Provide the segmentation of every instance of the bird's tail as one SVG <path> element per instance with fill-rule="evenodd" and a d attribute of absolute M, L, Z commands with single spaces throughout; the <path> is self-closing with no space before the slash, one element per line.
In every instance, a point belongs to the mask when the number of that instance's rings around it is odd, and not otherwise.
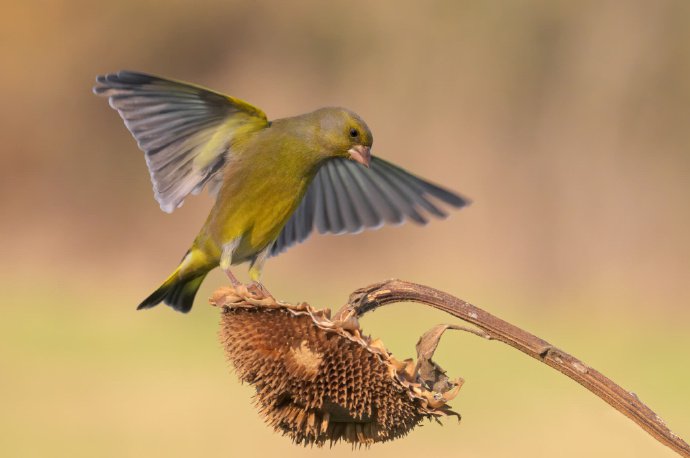
<path fill-rule="evenodd" d="M 194 252 L 190 250 L 185 256 L 180 264 L 172 274 L 166 279 L 162 285 L 138 305 L 137 310 L 151 308 L 162 302 L 179 312 L 186 313 L 192 308 L 195 296 L 202 282 L 211 268 L 207 266 L 193 266 L 196 257 Z"/>

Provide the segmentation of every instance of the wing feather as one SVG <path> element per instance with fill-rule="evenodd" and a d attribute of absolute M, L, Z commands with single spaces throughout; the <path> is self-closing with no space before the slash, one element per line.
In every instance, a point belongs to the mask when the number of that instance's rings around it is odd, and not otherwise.
<path fill-rule="evenodd" d="M 414 202 L 405 195 L 404 189 L 400 186 L 404 184 L 393 178 L 388 170 L 382 169 L 380 167 L 372 168 L 372 170 L 378 183 L 385 185 L 390 197 L 393 199 L 394 203 L 404 216 L 406 216 L 419 224 L 425 224 L 427 221 L 416 209 Z"/>
<path fill-rule="evenodd" d="M 444 219 L 447 215 L 442 206 L 460 208 L 469 204 L 468 200 L 455 193 L 409 173 L 403 169 L 375 156 L 368 169 L 348 159 L 331 159 L 321 166 L 300 204 L 273 245 L 270 255 L 275 256 L 295 244 L 303 241 L 315 230 L 323 234 L 355 233 L 365 229 L 376 229 L 385 223 L 398 224 L 407 219 L 419 224 L 426 224 L 428 215 Z"/>
<path fill-rule="evenodd" d="M 330 167 L 326 169 L 328 173 L 327 179 L 333 189 L 333 193 L 337 201 L 339 219 L 340 225 L 336 229 L 337 233 L 355 233 L 360 232 L 363 228 L 356 213 L 352 191 L 345 186 L 337 167 Z"/>
<path fill-rule="evenodd" d="M 379 226 L 381 223 L 381 219 L 376 210 L 373 200 L 369 198 L 362 182 L 357 178 L 357 174 L 353 173 L 349 167 L 339 167 L 338 170 L 344 185 L 349 191 L 352 197 L 351 201 L 355 206 L 363 227 L 368 228 Z"/>
<path fill-rule="evenodd" d="M 199 193 L 208 182 L 210 191 L 218 191 L 222 174 L 218 173 L 227 161 L 233 139 L 239 131 L 249 132 L 269 126 L 266 115 L 260 110 L 240 100 L 194 85 L 137 72 L 121 71 L 98 77 L 94 92 L 109 98 L 109 105 L 118 111 L 128 129 L 136 140 L 139 147 L 145 154 L 153 185 L 155 197 L 164 211 L 171 212 L 182 204 L 187 195 Z"/>

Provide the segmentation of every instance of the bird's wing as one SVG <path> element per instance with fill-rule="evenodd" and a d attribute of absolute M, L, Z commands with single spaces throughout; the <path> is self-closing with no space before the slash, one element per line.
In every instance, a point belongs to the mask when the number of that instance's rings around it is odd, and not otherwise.
<path fill-rule="evenodd" d="M 265 128 L 269 125 L 266 115 L 259 109 L 241 100 L 194 85 L 136 72 L 122 71 L 97 77 L 94 93 L 108 97 L 111 107 L 117 110 L 144 153 L 151 176 L 155 196 L 162 210 L 169 213 L 181 205 L 188 194 L 200 192 L 208 182 L 211 191 L 218 186 L 222 173 L 217 173 L 228 160 L 229 149 L 235 135 Z"/>
<path fill-rule="evenodd" d="M 271 249 L 271 255 L 275 256 L 295 244 L 304 241 L 315 229 L 322 234 L 356 233 L 366 229 L 377 228 L 385 223 L 399 224 L 408 219 L 422 225 L 427 222 L 427 214 L 442 218 L 447 216 L 442 204 L 457 208 L 470 204 L 467 199 L 416 176 L 391 163 L 374 156 L 368 169 L 350 160 L 341 158 L 328 160 L 319 170 L 297 209 L 288 221 Z"/>

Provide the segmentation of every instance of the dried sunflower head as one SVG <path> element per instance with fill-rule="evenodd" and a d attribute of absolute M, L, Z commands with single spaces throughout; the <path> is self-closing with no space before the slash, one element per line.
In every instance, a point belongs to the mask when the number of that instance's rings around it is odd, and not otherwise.
<path fill-rule="evenodd" d="M 214 294 L 210 302 L 222 309 L 220 337 L 228 357 L 241 380 L 255 386 L 255 403 L 266 422 L 298 443 L 306 445 L 332 443 L 342 440 L 357 445 L 388 441 L 404 435 L 426 418 L 437 418 L 450 415 L 459 417 L 446 403 L 455 396 L 462 383 L 462 379 L 451 381 L 430 358 L 443 331 L 429 332 L 418 343 L 419 362 L 415 364 L 412 360 L 398 361 L 386 350 L 381 341 L 364 336 L 355 318 L 330 320 L 330 310 L 315 310 L 307 304 L 292 305 L 278 302 L 272 298 L 256 296 L 241 286 L 236 289 L 223 287 Z"/>

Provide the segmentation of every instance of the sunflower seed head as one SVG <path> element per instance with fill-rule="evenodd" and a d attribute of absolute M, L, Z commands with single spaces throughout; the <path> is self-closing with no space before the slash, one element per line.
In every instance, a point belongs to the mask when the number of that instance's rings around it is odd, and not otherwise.
<path fill-rule="evenodd" d="M 215 293 L 210 302 L 222 309 L 220 338 L 229 359 L 241 380 L 254 386 L 256 390 L 254 401 L 261 415 L 269 425 L 299 444 L 321 446 L 328 442 L 332 444 L 342 440 L 358 446 L 391 440 L 405 435 L 426 418 L 433 419 L 450 415 L 458 416 L 446 403 L 456 395 L 463 380 L 425 380 L 413 360 L 398 361 L 388 352 L 381 341 L 364 336 L 355 318 L 331 321 L 329 310 L 316 310 L 307 304 L 292 305 L 278 302 L 270 298 L 258 298 L 230 288 L 224 288 Z"/>

